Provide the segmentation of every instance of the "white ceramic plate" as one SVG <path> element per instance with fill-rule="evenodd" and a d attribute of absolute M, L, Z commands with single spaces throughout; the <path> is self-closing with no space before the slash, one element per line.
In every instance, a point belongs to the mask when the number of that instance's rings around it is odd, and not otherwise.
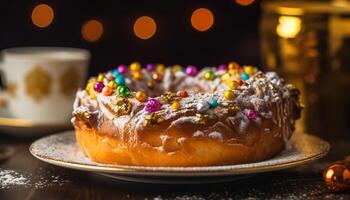
<path fill-rule="evenodd" d="M 55 132 L 67 130 L 72 128 L 72 127 L 71 123 L 60 124 L 46 123 L 40 123 L 34 122 L 27 120 L 15 118 L 10 114 L 6 107 L 2 107 L 4 108 L 0 108 L 0 133 L 16 136 L 23 137 L 27 137 L 38 136 L 49 133 L 55 133 Z"/>
<path fill-rule="evenodd" d="M 85 156 L 76 143 L 75 138 L 74 131 L 68 131 L 62 133 L 42 138 L 34 142 L 30 147 L 30 152 L 37 158 L 47 163 L 72 169 L 87 171 L 100 173 L 113 178 L 132 181 L 154 183 L 197 183 L 220 182 L 240 178 L 244 175 L 273 171 L 289 168 L 305 164 L 318 159 L 326 155 L 329 150 L 330 146 L 326 141 L 314 136 L 300 133 L 294 134 L 291 142 L 292 146 L 273 158 L 265 161 L 255 163 L 232 165 L 211 166 L 199 167 L 154 167 L 101 164 L 92 161 Z"/>

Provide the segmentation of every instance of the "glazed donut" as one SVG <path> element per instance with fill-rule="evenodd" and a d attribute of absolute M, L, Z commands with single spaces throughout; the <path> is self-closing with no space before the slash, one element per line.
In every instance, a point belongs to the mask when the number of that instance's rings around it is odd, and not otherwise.
<path fill-rule="evenodd" d="M 282 151 L 285 147 L 294 130 L 295 120 L 300 117 L 299 91 L 291 85 L 287 84 L 273 72 L 264 73 L 251 66 L 240 66 L 235 63 L 231 63 L 227 66 L 213 67 L 207 67 L 199 71 L 193 66 L 189 66 L 183 70 L 181 66 L 165 67 L 161 65 L 148 65 L 143 69 L 139 63 L 133 63 L 128 67 L 121 65 L 116 69 L 90 79 L 85 90 L 78 90 L 74 107 L 72 122 L 74 124 L 77 142 L 87 157 L 95 161 L 101 163 L 144 166 L 202 166 L 247 163 L 261 161 L 272 157 Z"/>

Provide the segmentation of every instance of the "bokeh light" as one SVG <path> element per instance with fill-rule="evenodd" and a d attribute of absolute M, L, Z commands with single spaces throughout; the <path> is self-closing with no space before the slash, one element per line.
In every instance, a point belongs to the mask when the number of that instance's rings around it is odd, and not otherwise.
<path fill-rule="evenodd" d="M 49 5 L 45 4 L 40 4 L 36 6 L 35 7 L 32 12 L 31 17 L 33 24 L 41 28 L 44 28 L 50 25 L 52 22 L 54 18 L 54 12 L 52 8 Z"/>
<path fill-rule="evenodd" d="M 191 19 L 191 23 L 193 27 L 194 28 L 199 31 L 206 31 L 211 28 L 214 23 L 214 17 L 212 13 L 209 9 L 203 8 L 198 8 L 200 9 L 196 9 L 192 14 Z"/>
<path fill-rule="evenodd" d="M 279 19 L 279 23 L 276 28 L 276 32 L 280 37 L 287 38 L 293 38 L 300 32 L 301 28 L 301 24 L 302 20 L 298 17 L 290 16 L 280 16 Z"/>
<path fill-rule="evenodd" d="M 236 3 L 242 6 L 246 6 L 250 5 L 255 1 L 253 0 L 235 0 Z"/>
<path fill-rule="evenodd" d="M 133 28 L 134 34 L 139 38 L 145 40 L 149 39 L 156 33 L 157 27 L 156 23 L 154 19 L 148 16 L 140 16 L 135 22 Z"/>
<path fill-rule="evenodd" d="M 81 32 L 82 36 L 86 41 L 91 42 L 95 42 L 99 40 L 102 37 L 103 33 L 103 27 L 102 23 L 97 20 L 90 20 L 86 22 L 85 22 L 82 27 Z"/>

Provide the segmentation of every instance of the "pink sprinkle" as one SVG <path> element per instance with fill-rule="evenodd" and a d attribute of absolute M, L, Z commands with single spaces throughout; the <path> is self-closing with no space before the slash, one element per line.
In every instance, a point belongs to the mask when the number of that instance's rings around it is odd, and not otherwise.
<path fill-rule="evenodd" d="M 216 68 L 220 71 L 226 71 L 227 70 L 227 66 L 223 64 L 220 65 Z"/>
<path fill-rule="evenodd" d="M 192 76 L 192 77 L 196 76 L 197 72 L 197 68 L 195 66 L 191 65 L 189 65 L 189 67 L 188 65 L 185 71 L 185 72 L 188 76 Z"/>
<path fill-rule="evenodd" d="M 124 65 L 120 65 L 119 67 L 118 65 L 117 71 L 118 69 L 118 73 L 122 74 L 126 74 L 128 70 L 128 68 Z"/>
<path fill-rule="evenodd" d="M 159 110 L 160 110 L 161 106 L 161 104 L 155 99 L 149 99 L 147 102 L 146 106 L 145 107 L 146 112 L 151 113 L 155 112 Z"/>
<path fill-rule="evenodd" d="M 253 110 L 249 109 L 246 113 L 247 118 L 251 121 L 257 120 L 256 119 L 258 116 L 257 112 Z"/>

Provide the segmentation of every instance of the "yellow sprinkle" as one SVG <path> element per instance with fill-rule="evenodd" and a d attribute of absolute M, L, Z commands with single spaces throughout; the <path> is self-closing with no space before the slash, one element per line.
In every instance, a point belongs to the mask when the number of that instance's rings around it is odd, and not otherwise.
<path fill-rule="evenodd" d="M 117 85 L 115 81 L 110 81 L 108 84 L 109 87 L 115 89 L 117 88 Z"/>
<path fill-rule="evenodd" d="M 256 71 L 254 67 L 250 66 L 245 66 L 244 68 L 244 72 L 248 74 L 250 76 L 254 74 L 255 74 Z"/>
<path fill-rule="evenodd" d="M 228 65 L 228 70 L 232 70 L 240 68 L 239 67 L 239 65 L 235 62 L 230 62 Z"/>
<path fill-rule="evenodd" d="M 232 90 L 228 90 L 224 92 L 224 98 L 227 100 L 233 100 L 235 97 L 235 95 L 233 91 Z"/>
<path fill-rule="evenodd" d="M 94 89 L 94 85 L 96 82 L 96 80 L 89 80 L 89 81 L 86 86 L 86 90 L 87 94 L 91 97 L 89 98 L 95 99 L 96 97 L 96 93 Z"/>
<path fill-rule="evenodd" d="M 225 73 L 221 76 L 221 80 L 224 82 L 230 79 L 230 74 L 229 73 Z"/>
<path fill-rule="evenodd" d="M 103 81 L 105 77 L 103 73 L 99 73 L 97 80 L 97 81 L 102 82 Z"/>
<path fill-rule="evenodd" d="M 142 80 L 144 75 L 143 74 L 143 73 L 139 71 L 134 73 L 133 74 L 133 78 L 136 80 Z"/>
<path fill-rule="evenodd" d="M 238 83 L 235 81 L 230 81 L 232 82 L 228 82 L 227 84 L 229 88 L 229 89 L 234 90 L 238 88 Z"/>
<path fill-rule="evenodd" d="M 145 92 L 141 91 L 137 91 L 139 92 L 136 92 L 135 97 L 138 101 L 143 102 L 145 102 L 147 100 L 147 96 Z"/>
<path fill-rule="evenodd" d="M 171 70 L 172 70 L 173 73 L 175 73 L 183 69 L 181 65 L 174 65 Z"/>
<path fill-rule="evenodd" d="M 180 103 L 176 101 L 174 101 L 171 106 L 171 107 L 174 111 L 179 109 L 180 107 Z"/>
<path fill-rule="evenodd" d="M 135 72 L 136 72 L 141 70 L 141 64 L 138 62 L 134 62 L 130 64 L 130 71 Z"/>
<path fill-rule="evenodd" d="M 204 74 L 204 78 L 207 80 L 214 80 L 215 78 L 215 72 L 210 70 L 210 71 L 205 72 Z"/>
<path fill-rule="evenodd" d="M 155 69 L 156 73 L 160 74 L 164 74 L 165 70 L 165 65 L 163 64 L 157 64 L 156 67 L 156 71 Z"/>

